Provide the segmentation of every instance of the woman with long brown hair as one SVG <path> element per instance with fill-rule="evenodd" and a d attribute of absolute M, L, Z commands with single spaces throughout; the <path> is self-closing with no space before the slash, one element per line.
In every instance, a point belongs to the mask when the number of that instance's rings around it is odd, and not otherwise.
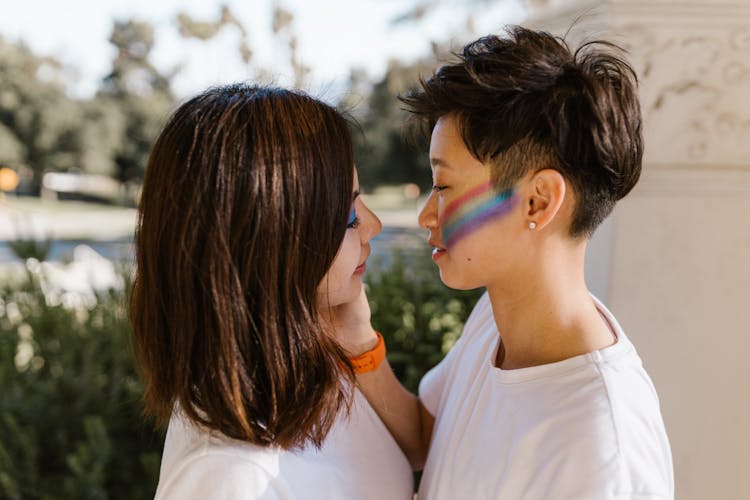
<path fill-rule="evenodd" d="M 411 498 L 411 471 L 397 445 L 353 383 L 355 371 L 374 369 L 379 361 L 378 350 L 352 361 L 333 338 L 346 334 L 336 320 L 336 309 L 362 296 L 362 279 L 370 249 L 369 240 L 381 230 L 380 220 L 365 206 L 359 194 L 347 121 L 331 107 L 298 91 L 241 84 L 210 89 L 179 106 L 153 146 L 144 182 L 136 238 L 137 273 L 130 304 L 136 350 L 145 383 L 145 406 L 161 425 L 169 423 L 156 499 L 302 499 Z"/>

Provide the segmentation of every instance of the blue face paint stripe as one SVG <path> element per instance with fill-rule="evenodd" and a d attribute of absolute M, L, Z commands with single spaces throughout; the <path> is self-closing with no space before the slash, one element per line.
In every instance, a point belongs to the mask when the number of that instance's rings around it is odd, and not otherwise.
<path fill-rule="evenodd" d="M 453 233 L 460 230 L 464 226 L 469 225 L 473 225 L 475 219 L 480 218 L 485 221 L 486 217 L 482 217 L 483 212 L 490 211 L 494 212 L 494 207 L 507 205 L 513 194 L 513 190 L 511 189 L 497 195 L 478 206 L 458 219 L 445 226 L 443 232 L 446 240 L 451 239 Z"/>
<path fill-rule="evenodd" d="M 444 225 L 446 221 L 460 218 L 467 210 L 471 210 L 472 206 L 483 203 L 482 199 L 486 200 L 493 197 L 491 182 L 489 181 L 470 190 L 449 203 L 448 203 L 443 212 L 441 217 L 440 224 Z"/>
<path fill-rule="evenodd" d="M 499 194 L 476 207 L 469 212 L 463 215 L 458 219 L 448 224 L 446 227 L 449 227 L 464 224 L 472 218 L 476 216 L 484 210 L 491 208 L 494 205 L 504 203 L 512 195 L 512 191 L 509 190 Z"/>
<path fill-rule="evenodd" d="M 486 223 L 494 219 L 511 211 L 515 203 L 511 202 L 511 203 L 500 204 L 480 215 L 470 222 L 458 228 L 445 238 L 446 246 L 450 248 L 454 244 L 460 239 L 477 230 Z"/>

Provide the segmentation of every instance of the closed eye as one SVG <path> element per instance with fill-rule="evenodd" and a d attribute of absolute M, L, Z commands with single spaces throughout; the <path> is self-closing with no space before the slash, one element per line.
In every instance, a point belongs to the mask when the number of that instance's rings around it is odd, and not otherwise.
<path fill-rule="evenodd" d="M 439 192 L 443 190 L 448 188 L 448 186 L 444 185 L 434 185 L 431 189 L 435 192 Z"/>

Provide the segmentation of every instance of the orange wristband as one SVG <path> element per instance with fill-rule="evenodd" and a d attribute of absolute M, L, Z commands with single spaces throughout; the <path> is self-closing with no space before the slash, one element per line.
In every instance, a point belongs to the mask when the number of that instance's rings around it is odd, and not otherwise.
<path fill-rule="evenodd" d="M 359 374 L 371 372 L 378 368 L 378 367 L 385 358 L 386 354 L 386 350 L 384 340 L 382 336 L 379 332 L 375 332 L 378 338 L 377 343 L 372 349 L 358 356 L 349 359 L 350 362 L 355 374 Z"/>

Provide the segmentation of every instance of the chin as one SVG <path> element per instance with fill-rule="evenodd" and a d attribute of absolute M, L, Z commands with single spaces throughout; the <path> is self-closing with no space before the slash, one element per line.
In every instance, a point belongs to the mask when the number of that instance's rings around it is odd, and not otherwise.
<path fill-rule="evenodd" d="M 331 292 L 328 297 L 327 304 L 329 307 L 333 307 L 352 302 L 358 298 L 363 285 L 361 279 L 356 279 L 345 289 L 341 289 Z"/>
<path fill-rule="evenodd" d="M 441 281 L 449 288 L 457 290 L 470 290 L 482 287 L 485 285 L 475 280 L 471 280 L 464 277 L 455 276 L 441 270 L 440 275 Z"/>

